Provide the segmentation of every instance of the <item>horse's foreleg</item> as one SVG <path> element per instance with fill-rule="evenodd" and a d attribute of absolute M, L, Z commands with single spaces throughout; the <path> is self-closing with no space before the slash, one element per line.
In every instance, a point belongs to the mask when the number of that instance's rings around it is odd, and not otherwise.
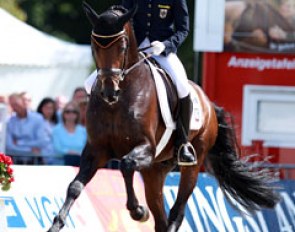
<path fill-rule="evenodd" d="M 150 168 L 142 170 L 141 173 L 144 181 L 145 189 L 145 195 L 147 203 L 153 215 L 155 223 L 155 232 L 166 232 L 168 227 L 168 222 L 167 217 L 164 206 L 163 189 L 164 184 L 167 173 L 169 172 L 174 165 L 173 164 L 169 165 L 164 165 L 160 163 L 154 163 Z"/>
<path fill-rule="evenodd" d="M 133 186 L 133 180 L 134 172 L 140 170 L 145 167 L 149 166 L 152 161 L 152 157 L 151 153 L 150 146 L 146 145 L 142 145 L 135 148 L 129 153 L 123 157 L 120 168 L 124 179 L 127 195 L 127 208 L 130 212 L 131 217 L 135 220 L 140 221 L 144 221 L 148 220 L 149 216 L 148 210 L 146 207 L 139 205 L 138 200 L 135 194 Z"/>
<path fill-rule="evenodd" d="M 178 191 L 177 198 L 170 212 L 168 222 L 169 220 L 168 232 L 174 232 L 178 231 L 179 227 L 180 227 L 184 217 L 184 213 L 186 204 L 188 200 L 188 199 L 192 193 L 196 183 L 199 170 L 199 166 L 188 166 L 186 167 L 182 167 L 181 170 L 181 178 Z"/>
<path fill-rule="evenodd" d="M 55 216 L 53 223 L 51 227 L 48 231 L 49 232 L 56 232 L 61 231 L 59 230 L 63 228 L 67 216 L 71 207 L 80 194 L 84 187 L 92 178 L 96 172 L 97 170 L 97 160 L 92 156 L 91 156 L 87 147 L 85 147 L 82 154 L 81 158 L 81 162 L 80 169 L 78 173 L 74 179 L 70 184 L 67 191 L 66 199 L 64 203 L 57 216 Z"/>

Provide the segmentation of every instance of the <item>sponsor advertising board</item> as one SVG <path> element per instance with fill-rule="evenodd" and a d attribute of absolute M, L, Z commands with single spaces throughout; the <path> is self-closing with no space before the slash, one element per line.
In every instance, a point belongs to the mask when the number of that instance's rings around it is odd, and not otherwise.
<path fill-rule="evenodd" d="M 282 181 L 277 184 L 282 188 L 279 190 L 282 200 L 273 210 L 266 210 L 258 211 L 252 215 L 240 206 L 236 206 L 246 213 L 241 214 L 230 205 L 224 196 L 215 179 L 209 175 L 204 173 L 199 176 L 199 180 L 187 205 L 185 214 L 185 218 L 180 231 L 185 232 L 209 232 L 207 231 L 216 232 L 225 231 L 234 232 L 270 232 L 279 231 L 292 232 L 295 228 L 295 181 Z M 167 178 L 164 190 L 165 190 L 165 201 L 167 209 L 171 208 L 176 198 L 177 190 L 180 177 L 179 173 L 172 173 Z"/>
<path fill-rule="evenodd" d="M 67 188 L 69 183 L 73 180 L 77 172 L 76 168 L 61 166 L 54 167 L 48 166 L 18 166 L 14 165 L 15 181 L 8 192 L 0 192 L 0 198 L 4 203 L 4 209 L 0 210 L 0 223 L 3 231 L 19 232 L 23 231 L 30 232 L 44 232 L 48 230 L 52 222 L 54 217 L 58 212 L 64 202 Z M 120 231 L 152 231 L 153 223 L 151 219 L 147 222 L 143 224 L 132 220 L 125 206 L 126 202 L 126 197 L 123 180 L 119 171 L 101 170 L 95 176 L 74 204 L 66 221 L 66 225 L 62 231 L 69 232 L 96 232 L 111 231 L 115 232 Z M 135 177 L 135 185 L 140 202 L 144 202 L 142 183 L 137 174 Z"/>
<path fill-rule="evenodd" d="M 295 230 L 295 186 L 294 181 L 283 181 L 279 183 L 282 200 L 274 210 L 265 210 L 257 212 L 252 216 L 248 213 L 240 214 L 228 203 L 217 184 L 214 178 L 204 173 L 199 176 L 198 182 L 188 202 L 186 209 L 185 218 L 180 231 L 185 232 L 229 231 L 234 232 L 261 232 L 285 231 L 290 232 Z M 15 172 L 15 181 L 10 192 L 0 192 L 0 231 L 6 231 L 17 232 L 24 231 L 28 232 L 47 231 L 65 199 L 65 195 L 68 184 L 75 176 L 77 169 L 70 167 L 24 166 L 14 166 Z M 131 232 L 154 231 L 154 223 L 151 217 L 146 223 L 135 222 L 131 219 L 125 206 L 126 202 L 126 195 L 123 180 L 119 171 L 109 170 L 100 170 L 82 193 L 73 206 L 68 217 L 63 231 L 68 232 L 98 232 Z M 179 173 L 170 173 L 167 178 L 164 189 L 165 206 L 168 213 L 174 202 L 178 191 Z M 145 204 L 142 182 L 138 174 L 134 178 L 135 189 L 141 204 Z"/>
<path fill-rule="evenodd" d="M 294 113 L 295 107 L 295 79 L 294 75 L 295 67 L 295 60 L 294 56 L 285 54 L 261 54 L 229 52 L 221 53 L 205 53 L 204 60 L 203 87 L 210 100 L 222 107 L 233 115 L 236 126 L 235 128 L 239 142 L 242 147 L 242 155 L 259 154 L 259 159 L 263 160 L 266 156 L 270 156 L 273 163 L 290 164 L 295 164 L 295 133 Z M 294 177 L 294 172 L 290 169 L 288 172 Z"/>

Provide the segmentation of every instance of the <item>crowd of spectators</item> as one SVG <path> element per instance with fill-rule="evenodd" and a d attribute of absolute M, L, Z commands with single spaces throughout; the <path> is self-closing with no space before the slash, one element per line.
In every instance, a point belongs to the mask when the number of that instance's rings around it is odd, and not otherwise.
<path fill-rule="evenodd" d="M 27 92 L 17 93 L 13 93 L 6 97 L 0 95 L 0 103 L 7 105 L 8 113 L 5 122 L 6 133 L 5 142 L 5 150 L 6 154 L 12 157 L 15 164 L 34 164 L 57 165 L 64 165 L 79 166 L 81 153 L 86 143 L 87 137 L 85 125 L 86 117 L 86 108 L 88 101 L 88 97 L 86 92 L 83 87 L 78 87 L 73 92 L 72 98 L 68 100 L 63 96 L 59 96 L 55 98 L 47 97 L 43 98 L 35 110 L 31 106 L 31 100 L 30 96 Z"/>

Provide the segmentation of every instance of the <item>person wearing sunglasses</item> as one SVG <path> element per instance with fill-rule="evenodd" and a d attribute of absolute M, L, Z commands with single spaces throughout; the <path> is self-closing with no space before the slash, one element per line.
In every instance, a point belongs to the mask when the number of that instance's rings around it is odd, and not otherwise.
<path fill-rule="evenodd" d="M 71 102 L 67 103 L 62 113 L 62 122 L 55 126 L 52 133 L 53 137 L 53 142 L 56 153 L 64 156 L 64 164 L 72 166 L 80 166 L 80 159 L 82 151 L 86 143 L 87 137 L 86 128 L 79 123 L 80 117 L 79 107 L 75 102 L 71 101 Z"/>

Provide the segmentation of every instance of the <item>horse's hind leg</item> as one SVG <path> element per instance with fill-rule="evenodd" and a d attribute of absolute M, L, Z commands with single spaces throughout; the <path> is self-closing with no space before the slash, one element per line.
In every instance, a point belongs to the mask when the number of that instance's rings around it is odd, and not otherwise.
<path fill-rule="evenodd" d="M 64 203 L 57 216 L 55 216 L 53 223 L 51 227 L 48 231 L 49 232 L 58 232 L 64 226 L 66 218 L 71 207 L 80 194 L 84 187 L 92 178 L 96 172 L 97 170 L 97 166 L 98 162 L 89 152 L 88 146 L 86 146 L 83 151 L 82 153 L 80 169 L 77 175 L 74 179 L 70 184 L 68 188 L 67 193 L 66 199 Z"/>
<path fill-rule="evenodd" d="M 181 178 L 180 182 L 176 201 L 170 211 L 168 222 L 169 222 L 168 230 L 166 231 L 171 232 L 177 232 L 183 220 L 184 216 L 185 207 L 188 200 L 194 189 L 199 171 L 199 165 L 197 166 L 192 166 L 182 167 L 181 170 Z"/>
<path fill-rule="evenodd" d="M 124 179 L 127 195 L 127 208 L 130 212 L 132 218 L 137 221 L 146 221 L 149 217 L 148 210 L 146 207 L 139 205 L 138 200 L 135 194 L 133 186 L 133 182 L 134 172 L 140 170 L 145 167 L 149 166 L 152 160 L 151 152 L 150 150 L 150 146 L 145 144 L 140 146 L 135 147 L 132 151 L 123 157 L 120 168 Z"/>
<path fill-rule="evenodd" d="M 154 163 L 150 168 L 142 170 L 141 173 L 144 181 L 145 189 L 145 195 L 147 203 L 153 215 L 155 223 L 155 232 L 166 232 L 168 227 L 168 222 L 167 217 L 164 206 L 163 189 L 164 184 L 167 173 L 171 170 L 174 165 L 172 163 L 168 165 L 164 165 L 161 163 Z"/>

